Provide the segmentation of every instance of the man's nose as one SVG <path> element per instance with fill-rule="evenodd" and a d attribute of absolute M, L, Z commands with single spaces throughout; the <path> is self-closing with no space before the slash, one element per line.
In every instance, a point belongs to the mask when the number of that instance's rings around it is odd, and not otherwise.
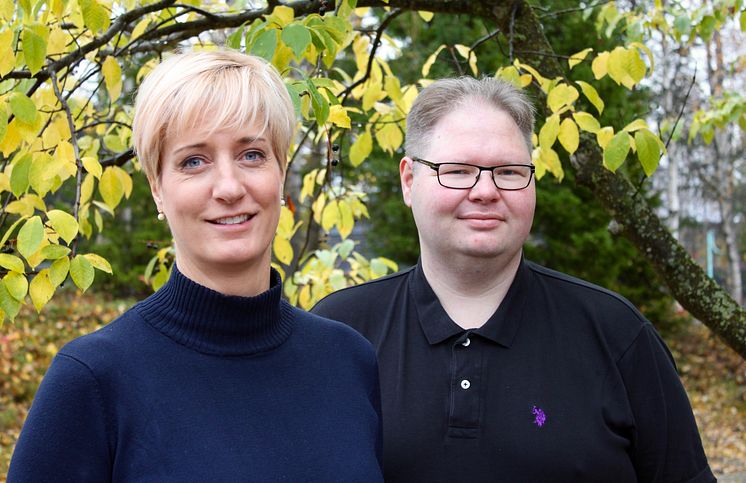
<path fill-rule="evenodd" d="M 470 189 L 469 197 L 473 199 L 492 200 L 496 199 L 500 196 L 500 191 L 494 182 L 492 173 L 491 171 L 483 170 L 478 175 L 476 184 Z"/>

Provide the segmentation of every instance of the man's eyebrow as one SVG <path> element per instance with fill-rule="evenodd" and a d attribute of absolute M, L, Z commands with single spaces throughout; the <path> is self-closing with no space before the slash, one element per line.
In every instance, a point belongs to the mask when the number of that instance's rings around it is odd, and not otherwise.
<path fill-rule="evenodd" d="M 245 136 L 238 139 L 236 143 L 241 144 L 266 143 L 267 139 L 261 136 L 257 137 L 249 136 Z M 182 146 L 174 150 L 173 153 L 175 154 L 185 150 L 188 150 L 196 148 L 201 148 L 206 147 L 207 143 L 202 142 L 198 143 L 195 143 Z"/>

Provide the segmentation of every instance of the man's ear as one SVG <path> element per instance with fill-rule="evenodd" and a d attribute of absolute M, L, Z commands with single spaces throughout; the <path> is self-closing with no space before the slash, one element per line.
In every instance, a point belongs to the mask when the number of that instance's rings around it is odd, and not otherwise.
<path fill-rule="evenodd" d="M 409 207 L 411 207 L 411 194 L 413 179 L 413 163 L 410 157 L 405 157 L 401 159 L 399 168 L 400 172 L 400 179 L 404 203 Z"/>

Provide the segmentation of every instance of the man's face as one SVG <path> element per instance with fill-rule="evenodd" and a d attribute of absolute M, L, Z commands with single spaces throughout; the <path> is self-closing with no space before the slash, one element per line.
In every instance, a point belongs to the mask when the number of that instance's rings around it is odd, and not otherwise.
<path fill-rule="evenodd" d="M 422 256 L 446 259 L 462 256 L 479 259 L 500 259 L 504 265 L 520 256 L 523 244 L 530 232 L 535 206 L 535 185 L 533 179 L 526 189 L 515 191 L 504 191 L 497 188 L 488 172 L 482 172 L 476 185 L 470 189 L 448 189 L 439 184 L 434 170 L 405 157 L 399 164 L 404 201 L 412 210 L 418 230 Z M 461 162 L 485 167 L 506 164 L 530 164 L 531 156 L 519 128 L 508 114 L 482 103 L 476 101 L 467 103 L 440 120 L 433 130 L 431 140 L 422 158 L 434 163 Z"/>

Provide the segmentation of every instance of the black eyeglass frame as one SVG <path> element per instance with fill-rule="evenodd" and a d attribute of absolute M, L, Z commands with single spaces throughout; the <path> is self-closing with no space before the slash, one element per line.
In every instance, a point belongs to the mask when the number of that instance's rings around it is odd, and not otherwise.
<path fill-rule="evenodd" d="M 449 162 L 443 163 L 435 163 L 413 156 L 409 156 L 413 161 L 418 162 L 436 171 L 436 176 L 440 185 L 448 189 L 472 189 L 478 182 L 482 172 L 485 171 L 489 171 L 494 184 L 497 189 L 504 191 L 519 191 L 527 188 L 530 184 L 535 172 L 535 166 L 526 164 L 507 164 L 489 167 L 478 166 L 466 163 Z M 459 165 L 480 169 L 476 176 L 474 182 L 470 187 L 456 188 L 444 185 L 440 179 L 439 167 L 446 164 L 451 165 Z M 503 188 L 497 185 L 494 175 L 495 168 L 516 167 L 518 166 L 531 169 L 526 185 L 521 188 Z"/>

